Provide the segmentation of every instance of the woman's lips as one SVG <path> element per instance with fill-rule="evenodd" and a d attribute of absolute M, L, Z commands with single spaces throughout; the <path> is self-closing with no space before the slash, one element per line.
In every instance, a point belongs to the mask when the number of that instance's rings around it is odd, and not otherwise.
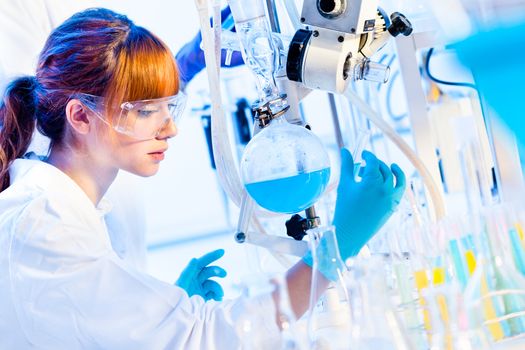
<path fill-rule="evenodd" d="M 160 161 L 164 159 L 165 157 L 165 153 L 164 155 L 165 150 L 161 150 L 163 151 L 159 151 L 148 153 L 148 155 L 149 155 L 154 159 L 158 161 Z"/>

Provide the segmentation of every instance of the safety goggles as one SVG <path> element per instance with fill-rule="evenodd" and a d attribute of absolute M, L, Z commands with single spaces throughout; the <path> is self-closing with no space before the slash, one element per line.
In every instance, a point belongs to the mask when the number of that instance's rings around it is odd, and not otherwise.
<path fill-rule="evenodd" d="M 108 125 L 118 132 L 139 140 L 147 140 L 156 138 L 159 134 L 169 122 L 171 120 L 177 125 L 184 110 L 186 99 L 186 95 L 180 91 L 178 94 L 172 96 L 154 99 L 124 102 L 120 106 L 120 110 L 119 115 L 115 118 L 105 117 L 106 108 L 103 97 L 81 93 L 77 94 L 73 97 L 78 99 L 99 118 Z"/>

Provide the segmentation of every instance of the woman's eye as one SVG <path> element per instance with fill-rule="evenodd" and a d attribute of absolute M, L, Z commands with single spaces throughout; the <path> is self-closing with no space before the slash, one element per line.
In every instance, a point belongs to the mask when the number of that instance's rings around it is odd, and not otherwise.
<path fill-rule="evenodd" d="M 154 113 L 158 111 L 156 110 L 138 110 L 138 114 L 140 117 L 144 117 L 144 118 L 148 117 Z"/>

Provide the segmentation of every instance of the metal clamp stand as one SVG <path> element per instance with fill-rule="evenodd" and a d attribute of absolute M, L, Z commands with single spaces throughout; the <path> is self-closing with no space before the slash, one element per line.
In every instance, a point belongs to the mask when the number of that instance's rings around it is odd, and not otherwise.
<path fill-rule="evenodd" d="M 249 219 L 253 210 L 254 202 L 246 193 L 242 200 L 240 218 L 234 238 L 239 243 L 250 243 L 270 249 L 273 251 L 298 256 L 303 256 L 306 252 L 308 248 L 306 242 L 300 242 L 305 235 L 307 230 L 320 226 L 320 220 L 315 211 L 313 206 L 305 210 L 306 219 L 297 214 L 287 221 L 286 226 L 288 235 L 294 238 L 294 240 L 282 237 L 268 235 L 257 232 L 249 232 Z M 285 94 L 271 100 L 254 104 L 253 111 L 254 109 L 258 125 L 260 130 L 266 127 L 275 119 L 284 115 L 290 107 L 287 102 Z"/>

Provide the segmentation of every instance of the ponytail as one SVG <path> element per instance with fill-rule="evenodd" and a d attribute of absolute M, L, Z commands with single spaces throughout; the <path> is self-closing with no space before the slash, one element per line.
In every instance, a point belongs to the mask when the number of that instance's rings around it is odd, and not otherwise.
<path fill-rule="evenodd" d="M 36 88 L 37 82 L 35 77 L 21 77 L 11 82 L 6 89 L 4 97 L 0 104 L 0 193 L 10 185 L 9 168 L 14 160 L 23 156 L 26 152 L 30 144 L 35 128 L 35 117 L 36 103 L 34 93 Z"/>

